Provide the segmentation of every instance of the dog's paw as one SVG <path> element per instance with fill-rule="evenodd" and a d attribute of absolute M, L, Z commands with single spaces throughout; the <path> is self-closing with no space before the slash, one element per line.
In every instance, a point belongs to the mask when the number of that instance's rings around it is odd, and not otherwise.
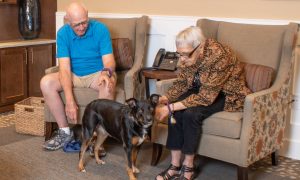
<path fill-rule="evenodd" d="M 86 172 L 85 167 L 84 168 L 83 163 L 79 163 L 78 168 L 79 172 Z"/>
<path fill-rule="evenodd" d="M 130 180 L 137 180 L 137 178 L 135 177 L 130 177 Z"/>
<path fill-rule="evenodd" d="M 106 164 L 105 163 L 105 161 L 101 160 L 96 160 L 96 163 L 102 165 Z"/>
<path fill-rule="evenodd" d="M 137 167 L 133 166 L 133 173 L 140 173 L 140 171 Z"/>
<path fill-rule="evenodd" d="M 84 168 L 83 169 L 79 169 L 79 171 L 85 173 L 86 171 Z"/>

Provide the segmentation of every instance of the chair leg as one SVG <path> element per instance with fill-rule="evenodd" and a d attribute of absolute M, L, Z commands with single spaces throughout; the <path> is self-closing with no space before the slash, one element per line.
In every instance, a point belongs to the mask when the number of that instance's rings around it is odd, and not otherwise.
<path fill-rule="evenodd" d="M 248 180 L 248 167 L 244 167 L 238 166 L 237 168 L 237 172 L 238 180 Z"/>
<path fill-rule="evenodd" d="M 277 166 L 278 164 L 279 155 L 277 154 L 279 154 L 277 149 L 276 151 L 271 154 L 272 164 L 273 166 Z"/>
<path fill-rule="evenodd" d="M 57 127 L 57 124 L 54 122 L 46 122 L 45 125 L 45 131 L 46 129 L 45 136 L 45 141 L 49 140 L 51 138 L 53 130 Z"/>
<path fill-rule="evenodd" d="M 152 159 L 151 164 L 152 166 L 156 166 L 159 161 L 160 157 L 161 157 L 162 151 L 163 146 L 161 144 L 153 143 L 152 155 Z"/>

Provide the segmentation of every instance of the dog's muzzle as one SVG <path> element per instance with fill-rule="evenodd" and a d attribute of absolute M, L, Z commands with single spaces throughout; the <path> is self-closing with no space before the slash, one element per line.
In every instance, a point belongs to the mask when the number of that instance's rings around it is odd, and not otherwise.
<path fill-rule="evenodd" d="M 153 117 L 150 115 L 146 115 L 143 120 L 142 123 L 143 121 L 143 126 L 144 128 L 148 128 L 148 127 L 152 126 L 153 122 Z"/>

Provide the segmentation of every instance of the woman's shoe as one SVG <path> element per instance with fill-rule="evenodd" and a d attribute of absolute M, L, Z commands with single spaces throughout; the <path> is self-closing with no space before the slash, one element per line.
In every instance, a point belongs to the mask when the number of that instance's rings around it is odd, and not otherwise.
<path fill-rule="evenodd" d="M 173 166 L 175 165 L 170 164 L 170 166 L 165 170 L 158 175 L 155 179 L 157 179 L 158 176 L 164 177 L 162 178 L 165 180 L 172 180 L 179 177 L 180 173 L 179 175 L 179 172 L 181 169 L 181 167 Z M 178 173 L 174 174 L 175 175 L 170 175 L 168 172 L 169 170 L 178 171 Z"/>
<path fill-rule="evenodd" d="M 178 179 L 179 180 L 192 180 L 196 178 L 195 172 L 193 167 L 188 167 L 184 165 L 183 165 L 180 171 L 180 175 Z M 184 176 L 185 173 L 192 173 L 191 177 L 189 179 L 185 177 Z"/>

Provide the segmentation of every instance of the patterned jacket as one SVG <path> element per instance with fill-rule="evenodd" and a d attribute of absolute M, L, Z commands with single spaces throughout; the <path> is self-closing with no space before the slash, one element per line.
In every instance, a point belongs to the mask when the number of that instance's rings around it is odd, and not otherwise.
<path fill-rule="evenodd" d="M 192 87 L 192 83 L 196 72 L 198 71 L 201 85 L 198 94 L 193 94 L 181 101 L 186 107 L 192 107 L 201 105 L 206 106 L 211 105 L 215 100 L 219 93 L 222 92 L 226 95 L 224 110 L 232 112 L 235 111 L 242 111 L 246 95 L 250 94 L 251 92 L 246 86 L 245 76 L 241 65 L 236 56 L 229 47 L 223 45 L 212 39 L 208 39 L 200 45 L 197 50 L 199 55 L 195 63 L 192 66 L 181 68 L 177 79 L 174 83 L 168 90 L 166 94 L 167 98 L 172 102 L 173 102 Z"/>

